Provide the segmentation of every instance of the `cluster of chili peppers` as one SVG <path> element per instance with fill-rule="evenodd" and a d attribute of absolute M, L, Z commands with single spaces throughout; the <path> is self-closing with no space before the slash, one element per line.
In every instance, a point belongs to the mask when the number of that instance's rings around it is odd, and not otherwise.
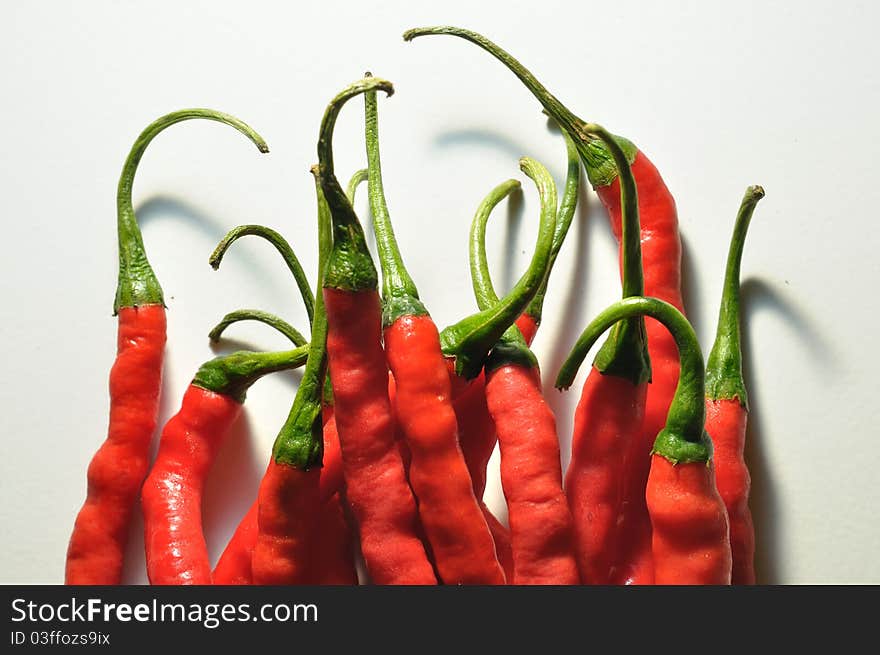
<path fill-rule="evenodd" d="M 243 351 L 209 360 L 196 372 L 177 413 L 162 428 L 155 460 L 149 462 L 161 385 L 166 320 L 163 293 L 146 257 L 131 198 L 134 173 L 150 141 L 168 125 L 200 117 L 231 125 L 267 153 L 264 139 L 239 119 L 208 109 L 181 110 L 156 120 L 139 136 L 123 168 L 118 190 L 119 283 L 114 308 L 119 318 L 118 355 L 110 375 L 109 433 L 88 468 L 88 496 L 75 521 L 66 560 L 67 584 L 120 584 L 131 518 L 141 503 L 148 577 L 152 584 L 407 584 L 546 584 L 753 584 L 755 538 L 748 505 L 750 476 L 743 456 L 748 410 L 740 344 L 739 271 L 746 231 L 763 189 L 748 187 L 735 223 L 726 267 L 717 334 L 707 364 L 684 310 L 681 291 L 681 247 L 675 203 L 658 170 L 634 144 L 574 115 L 513 57 L 480 34 L 449 26 L 408 30 L 403 38 L 445 34 L 469 40 L 499 60 L 523 82 L 564 134 L 568 172 L 562 194 L 542 163 L 523 156 L 519 168 L 536 186 L 541 208 L 535 248 L 528 268 L 506 296 L 499 298 L 492 283 L 484 241 L 492 209 L 521 186 L 514 178 L 495 187 L 480 204 L 472 221 L 469 243 L 472 284 L 479 312 L 439 329 L 404 264 L 386 202 L 379 151 L 378 91 L 391 96 L 392 83 L 368 74 L 333 97 L 321 122 L 314 168 L 319 243 L 317 279 L 312 284 L 284 236 L 260 225 L 232 228 L 209 259 L 216 269 L 232 244 L 244 236 L 260 236 L 276 248 L 293 275 L 311 325 L 308 338 L 278 316 L 252 308 L 229 312 L 209 334 L 214 341 L 238 321 L 261 321 L 289 338 L 293 349 L 275 352 Z M 564 472 L 555 417 L 544 396 L 538 359 L 529 347 L 539 329 L 550 273 L 576 212 L 582 166 L 605 208 L 619 246 L 622 299 L 591 320 L 557 373 L 555 387 L 566 390 L 598 337 L 611 330 L 586 377 L 574 418 L 570 464 Z M 279 431 L 254 500 L 216 564 L 210 561 L 201 518 L 202 492 L 225 435 L 242 410 L 247 390 L 262 376 L 303 366 L 304 370 L 288 416 Z M 334 124 L 345 103 L 364 97 L 366 168 L 354 173 L 346 189 L 337 181 L 333 153 Z M 508 525 L 494 516 L 483 501 L 489 458 L 498 446 Z M 353 205 L 356 189 L 366 181 L 378 255 L 374 258 Z"/>

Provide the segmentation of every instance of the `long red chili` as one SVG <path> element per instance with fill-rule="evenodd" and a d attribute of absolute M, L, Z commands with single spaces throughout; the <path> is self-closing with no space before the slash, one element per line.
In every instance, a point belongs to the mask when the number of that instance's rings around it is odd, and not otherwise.
<path fill-rule="evenodd" d="M 501 457 L 501 481 L 508 508 L 513 564 L 513 584 L 578 584 L 579 578 L 574 553 L 571 515 L 563 492 L 560 452 L 554 416 L 543 397 L 538 362 L 526 344 L 518 328 L 510 327 L 495 345 L 485 365 L 487 404 L 496 426 Z M 556 187 L 548 171 L 535 160 L 524 158 L 519 161 L 522 169 L 537 185 L 541 198 L 541 224 L 536 255 L 543 258 L 545 277 L 556 224 Z M 480 309 L 486 309 L 498 301 L 486 271 L 474 262 L 471 267 L 474 290 Z M 479 211 L 473 225 L 480 224 Z"/>
<path fill-rule="evenodd" d="M 647 394 L 643 433 L 631 445 L 626 467 L 630 480 L 625 493 L 619 563 L 614 582 L 622 583 L 649 584 L 652 580 L 650 546 L 650 524 L 644 499 L 644 488 L 650 464 L 649 451 L 654 436 L 662 427 L 678 379 L 678 360 L 674 342 L 666 331 L 652 318 L 645 319 L 653 379 Z M 675 202 L 654 165 L 629 140 L 615 137 L 626 153 L 639 189 L 642 249 L 646 294 L 663 299 L 683 311 L 680 283 L 681 246 Z M 409 30 L 403 34 L 406 41 L 425 35 L 445 34 L 460 37 L 484 49 L 511 70 L 539 101 L 546 111 L 574 141 L 591 182 L 608 210 L 612 228 L 619 240 L 621 228 L 618 169 L 607 148 L 589 137 L 583 130 L 585 122 L 576 116 L 554 96 L 516 59 L 485 37 L 472 31 L 454 27 L 428 27 Z"/>
<path fill-rule="evenodd" d="M 384 195 L 378 139 L 378 113 L 375 90 L 365 93 L 366 135 L 369 198 L 382 272 L 383 332 L 386 358 L 395 381 L 396 393 L 394 401 L 395 416 L 409 450 L 408 478 L 418 503 L 419 519 L 429 543 L 434 564 L 444 584 L 503 584 L 506 578 L 497 558 L 493 539 L 474 493 L 466 463 L 461 453 L 450 380 L 440 343 L 438 330 L 418 295 L 416 286 L 405 267 L 394 233 Z"/>
<path fill-rule="evenodd" d="M 713 440 L 717 487 L 726 507 L 730 523 L 730 537 L 732 557 L 732 585 L 755 584 L 754 556 L 755 544 L 754 526 L 748 503 L 750 487 L 750 473 L 744 458 L 744 449 L 749 409 L 748 398 L 742 372 L 742 357 L 740 339 L 740 268 L 746 234 L 756 205 L 765 194 L 760 185 L 747 188 L 736 219 L 727 261 L 716 338 L 707 360 L 706 377 L 706 429 Z"/>
<path fill-rule="evenodd" d="M 253 584 L 252 556 L 258 533 L 258 501 L 256 499 L 237 527 L 218 561 L 213 573 L 214 584 L 239 585 Z M 331 392 L 325 384 L 322 413 L 324 446 L 323 463 L 319 483 L 319 494 L 324 507 L 321 512 L 321 517 L 327 512 L 335 513 L 333 496 L 342 485 L 342 463 Z M 211 266 L 217 269 L 230 245 L 241 236 L 252 234 L 268 239 L 284 259 L 295 278 L 311 321 L 314 313 L 314 296 L 305 279 L 305 274 L 292 248 L 280 234 L 262 226 L 246 226 L 250 229 L 236 228 L 226 235 L 209 259 Z M 256 320 L 270 325 L 295 343 L 303 337 L 291 326 L 276 316 L 257 310 L 240 310 L 227 314 L 208 334 L 216 342 L 228 326 L 240 320 Z M 311 548 L 314 553 L 330 552 L 341 553 L 337 539 L 343 535 L 340 528 L 329 521 L 319 518 L 315 543 Z M 358 185 L 367 178 L 367 170 L 363 169 L 355 173 L 350 181 L 347 194 L 352 202 Z M 319 189 L 319 211 L 326 211 Z M 341 562 L 337 562 L 337 568 L 345 569 Z"/>
<path fill-rule="evenodd" d="M 328 548 L 337 553 L 346 548 L 350 556 L 352 549 L 341 545 L 337 542 L 342 534 L 338 527 L 334 528 L 332 522 L 325 520 L 324 515 L 328 512 L 335 513 L 334 503 L 338 501 L 336 494 L 342 485 L 342 471 L 341 456 L 332 405 L 325 405 L 322 410 L 323 418 L 324 459 L 319 481 L 319 498 L 322 505 L 316 529 L 315 543 L 309 548 L 312 553 Z M 237 527 L 217 562 L 212 575 L 214 585 L 250 585 L 254 583 L 252 560 L 258 532 L 259 501 L 255 500 Z M 314 582 L 318 584 L 330 584 L 322 582 Z"/>
<path fill-rule="evenodd" d="M 168 422 L 163 429 L 156 459 L 143 485 L 141 503 L 144 516 L 145 548 L 148 579 L 155 585 L 212 584 L 211 567 L 202 526 L 202 494 L 208 474 L 226 434 L 240 413 L 247 389 L 258 379 L 271 372 L 295 368 L 305 363 L 309 347 L 304 345 L 294 350 L 276 353 L 239 352 L 209 361 L 202 366 L 185 393 L 180 410 Z"/>
<path fill-rule="evenodd" d="M 717 585 L 729 584 L 731 579 L 731 555 L 728 518 L 724 503 L 716 487 L 711 440 L 705 429 L 705 381 L 702 352 L 693 329 L 684 317 L 673 305 L 654 298 L 629 297 L 604 310 L 585 328 L 570 357 L 582 358 L 604 331 L 621 320 L 641 315 L 651 316 L 665 325 L 673 336 L 680 354 L 681 372 L 664 428 L 657 434 L 652 450 L 650 471 L 646 487 L 646 499 L 652 530 L 651 550 L 655 583 L 659 585 L 679 584 L 694 585 L 710 584 Z"/>
<path fill-rule="evenodd" d="M 107 438 L 89 463 L 87 497 L 76 518 L 66 555 L 65 584 L 120 584 L 124 554 L 130 522 L 142 483 L 149 467 L 149 448 L 156 425 L 166 332 L 165 304 L 161 287 L 148 261 L 132 203 L 132 186 L 137 167 L 147 147 L 155 136 L 171 125 L 188 119 L 203 118 L 227 124 L 241 132 L 257 145 L 261 153 L 269 150 L 262 138 L 243 122 L 229 115 L 206 109 L 188 109 L 171 113 L 156 120 L 139 135 L 123 167 L 117 191 L 117 223 L 119 250 L 119 279 L 113 313 L 118 315 L 117 356 L 110 374 L 110 415 Z"/>
<path fill-rule="evenodd" d="M 324 444 L 323 401 L 328 362 L 328 315 L 322 294 L 317 292 L 309 356 L 292 408 L 274 443 L 272 455 L 258 493 L 258 531 L 252 559 L 254 584 L 302 584 L 312 582 L 311 554 L 315 546 L 322 507 L 320 485 Z M 333 242 L 330 209 L 324 198 L 320 176 L 316 167 L 311 170 L 314 175 L 318 202 L 319 259 L 318 268 L 318 292 L 329 268 Z"/>
<path fill-rule="evenodd" d="M 547 267 L 553 242 L 552 235 L 549 241 L 539 239 L 529 267 L 508 295 L 498 302 L 493 289 L 491 306 L 444 329 L 440 337 L 450 376 L 462 450 L 473 482 L 476 497 L 482 499 L 486 478 L 486 466 L 497 442 L 496 430 L 486 399 L 484 365 L 489 352 L 518 317 L 522 316 L 546 280 Z M 512 552 L 508 530 L 496 519 L 481 500 L 481 506 L 495 541 L 497 554 L 509 581 L 513 578 Z M 484 225 L 486 217 L 497 204 L 512 191 L 519 187 L 519 181 L 509 180 L 494 188 L 480 204 L 473 222 Z"/>
<path fill-rule="evenodd" d="M 378 276 L 367 248 L 364 232 L 349 201 L 334 175 L 332 148 L 332 134 L 339 111 L 344 102 L 361 93 L 380 89 L 389 94 L 394 90 L 389 82 L 376 78 L 367 78 L 348 87 L 335 97 L 328 107 L 322 122 L 318 148 L 319 162 L 317 174 L 332 217 L 334 240 L 323 282 L 323 295 L 328 321 L 327 349 L 342 455 L 347 498 L 359 530 L 361 550 L 370 579 L 377 584 L 436 584 L 436 576 L 416 532 L 417 516 L 416 505 L 394 437 L 394 425 L 388 393 L 388 373 L 382 343 L 382 308 L 377 290 Z"/>
<path fill-rule="evenodd" d="M 622 543 L 621 525 L 627 510 L 625 491 L 633 484 L 625 464 L 632 442 L 639 439 L 642 431 L 648 382 L 651 373 L 645 341 L 645 324 L 640 317 L 617 324 L 596 359 L 585 382 L 575 414 L 571 458 L 565 481 L 566 494 L 574 516 L 579 568 L 583 582 L 589 584 L 609 584 L 614 580 Z M 640 296 L 645 292 L 641 262 L 638 196 L 635 180 L 623 150 L 605 129 L 595 125 L 584 125 L 584 131 L 602 140 L 612 154 L 621 173 L 622 244 L 623 297 Z M 559 373 L 559 383 L 564 389 L 571 384 L 580 361 L 570 356 Z"/>

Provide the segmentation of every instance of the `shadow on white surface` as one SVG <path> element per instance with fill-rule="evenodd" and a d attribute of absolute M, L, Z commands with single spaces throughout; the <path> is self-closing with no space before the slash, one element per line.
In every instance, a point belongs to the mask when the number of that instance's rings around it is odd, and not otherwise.
<path fill-rule="evenodd" d="M 784 570 L 784 553 L 792 548 L 786 545 L 786 516 L 774 481 L 779 475 L 772 470 L 768 461 L 768 439 L 788 438 L 788 435 L 767 435 L 761 399 L 763 382 L 754 358 L 753 342 L 762 338 L 749 329 L 756 315 L 768 310 L 781 319 L 799 339 L 807 351 L 805 355 L 826 368 L 833 362 L 831 346 L 818 330 L 813 320 L 776 288 L 762 279 L 750 278 L 741 283 L 741 337 L 743 356 L 743 372 L 750 403 L 745 450 L 745 457 L 751 476 L 750 506 L 752 513 L 756 537 L 755 563 L 757 582 L 761 584 L 782 584 L 786 577 Z"/>

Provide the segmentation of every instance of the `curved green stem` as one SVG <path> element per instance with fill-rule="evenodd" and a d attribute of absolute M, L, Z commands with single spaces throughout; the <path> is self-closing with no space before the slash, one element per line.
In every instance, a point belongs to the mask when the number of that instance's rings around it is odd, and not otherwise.
<path fill-rule="evenodd" d="M 354 205 L 356 193 L 357 189 L 361 183 L 368 180 L 369 174 L 369 170 L 366 167 L 355 172 L 350 179 L 346 191 L 346 195 L 351 205 Z"/>
<path fill-rule="evenodd" d="M 394 232 L 386 202 L 382 177 L 379 141 L 377 95 L 375 91 L 370 91 L 365 94 L 365 135 L 369 174 L 368 179 L 369 199 L 382 275 L 383 325 L 389 326 L 402 316 L 419 316 L 429 314 L 419 299 L 417 287 L 405 267 Z"/>
<path fill-rule="evenodd" d="M 746 235 L 756 205 L 766 194 L 761 186 L 749 186 L 746 191 L 737 215 L 728 255 L 715 342 L 708 356 L 706 374 L 707 397 L 711 399 L 738 399 L 743 407 L 748 408 L 748 399 L 742 372 L 742 357 L 740 341 L 740 269 Z"/>
<path fill-rule="evenodd" d="M 486 229 L 488 220 L 495 207 L 504 199 L 515 192 L 521 190 L 521 183 L 515 179 L 510 179 L 495 187 L 483 200 L 477 210 L 471 224 L 469 239 L 469 258 L 472 286 L 477 299 L 478 305 L 481 309 L 498 302 L 498 297 L 493 285 L 490 274 L 486 249 Z"/>
<path fill-rule="evenodd" d="M 263 139 L 248 125 L 231 115 L 208 109 L 185 109 L 165 115 L 156 120 L 141 132 L 131 149 L 122 169 L 117 190 L 117 223 L 119 255 L 119 278 L 114 304 L 114 315 L 121 308 L 149 304 L 165 304 L 161 287 L 147 258 L 140 229 L 138 225 L 132 202 L 133 181 L 140 161 L 148 145 L 158 134 L 171 125 L 186 120 L 199 118 L 217 121 L 231 126 L 249 138 L 263 153 L 268 152 L 268 147 Z"/>
<path fill-rule="evenodd" d="M 622 232 L 621 236 L 622 250 L 622 285 L 624 298 L 644 295 L 644 279 L 642 266 L 640 221 L 637 188 L 629 163 L 624 152 L 611 134 L 601 126 L 587 123 L 583 128 L 585 134 L 602 141 L 610 153 L 620 173 L 620 191 Z M 600 372 L 629 380 L 636 386 L 651 379 L 651 373 L 644 319 L 640 316 L 617 324 L 596 357 L 595 366 Z"/>
<path fill-rule="evenodd" d="M 330 213 L 321 188 L 317 167 L 313 167 L 318 205 L 318 232 L 319 242 L 318 279 L 316 290 L 315 316 L 313 321 L 311 346 L 303 375 L 290 412 L 273 445 L 273 457 L 276 461 L 303 470 L 321 466 L 323 461 L 323 439 L 322 400 L 327 373 L 327 355 L 326 351 L 327 321 L 323 300 L 322 285 L 328 264 L 328 257 L 333 246 L 333 237 Z"/>
<path fill-rule="evenodd" d="M 555 263 L 556 259 L 569 230 L 577 207 L 580 176 L 580 162 L 575 145 L 568 133 L 562 132 L 565 141 L 568 161 L 566 178 L 563 195 L 558 208 L 557 215 L 556 231 L 551 252 L 547 278 L 544 282 L 525 312 L 534 319 L 536 325 L 540 324 L 542 317 L 543 306 L 549 281 L 549 274 Z"/>
<path fill-rule="evenodd" d="M 326 110 L 321 125 L 317 150 L 319 161 L 317 176 L 330 212 L 333 228 L 333 244 L 328 261 L 324 283 L 326 287 L 355 291 L 377 288 L 378 276 L 367 246 L 363 229 L 347 197 L 334 174 L 332 143 L 333 130 L 340 110 L 346 102 L 357 95 L 371 91 L 382 90 L 389 96 L 393 94 L 393 87 L 390 82 L 379 78 L 368 77 L 356 82 L 342 91 L 331 101 Z"/>
<path fill-rule="evenodd" d="M 255 224 L 237 226 L 230 230 L 219 243 L 209 257 L 209 264 L 217 271 L 226 252 L 231 245 L 240 238 L 246 236 L 257 236 L 264 239 L 273 245 L 282 257 L 295 280 L 307 312 L 310 324 L 313 321 L 315 298 L 306 275 L 298 259 L 289 243 L 280 233 L 266 226 Z"/>
<path fill-rule="evenodd" d="M 486 289 L 475 284 L 475 291 L 481 311 L 446 328 L 440 334 L 442 350 L 446 356 L 455 358 L 455 369 L 457 374 L 469 379 L 477 376 L 485 363 L 489 353 L 503 337 L 506 343 L 516 343 L 517 351 L 512 357 L 522 359 L 530 366 L 538 366 L 534 356 L 528 348 L 519 349 L 519 345 L 525 346 L 524 340 L 513 324 L 516 319 L 526 308 L 545 279 L 555 230 L 557 203 L 556 188 L 551 176 L 541 164 L 531 158 L 523 157 L 520 161 L 520 169 L 535 182 L 542 200 L 540 226 L 535 250 L 529 267 L 510 292 L 500 301 L 492 303 Z"/>
<path fill-rule="evenodd" d="M 262 352 L 240 351 L 208 361 L 202 365 L 192 381 L 192 385 L 217 393 L 229 396 L 240 403 L 244 402 L 247 390 L 259 379 L 270 373 L 298 368 L 306 362 L 309 352 L 309 345 L 304 345 L 292 350 L 277 352 Z"/>
<path fill-rule="evenodd" d="M 235 323 L 248 320 L 257 321 L 269 325 L 286 337 L 296 346 L 306 345 L 307 341 L 302 334 L 286 321 L 275 315 L 264 311 L 253 309 L 239 309 L 225 315 L 221 320 L 209 333 L 209 339 L 213 342 L 218 342 L 226 328 Z"/>
<path fill-rule="evenodd" d="M 680 368 L 679 381 L 667 415 L 666 425 L 655 441 L 653 452 L 662 455 L 674 463 L 685 462 L 708 461 L 712 453 L 711 443 L 704 429 L 706 412 L 704 395 L 705 385 L 702 353 L 693 328 L 684 316 L 672 305 L 656 298 L 628 297 L 612 305 L 599 314 L 584 330 L 571 353 L 563 364 L 557 377 L 555 386 L 560 389 L 568 388 L 572 383 L 579 363 L 604 331 L 620 321 L 637 316 L 650 316 L 664 324 L 674 339 L 679 350 Z"/>
<path fill-rule="evenodd" d="M 584 121 L 576 116 L 539 82 L 536 77 L 515 58 L 487 38 L 473 31 L 449 26 L 410 29 L 403 34 L 404 40 L 409 41 L 420 36 L 431 35 L 449 35 L 461 38 L 477 45 L 496 58 L 515 74 L 540 102 L 546 111 L 573 140 L 584 163 L 589 178 L 594 187 L 608 186 L 617 176 L 617 171 L 612 158 L 602 143 L 591 139 L 583 132 Z M 621 137 L 615 137 L 626 153 L 630 164 L 635 158 L 638 150 L 632 143 Z"/>

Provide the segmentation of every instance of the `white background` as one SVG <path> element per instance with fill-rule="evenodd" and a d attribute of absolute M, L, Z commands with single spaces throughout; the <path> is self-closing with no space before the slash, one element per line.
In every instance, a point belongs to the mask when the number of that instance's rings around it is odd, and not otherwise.
<path fill-rule="evenodd" d="M 225 230 L 240 223 L 261 222 L 288 235 L 311 276 L 315 267 L 315 214 L 311 176 L 319 121 L 328 99 L 367 70 L 395 82 L 397 94 L 379 103 L 387 197 L 407 264 L 439 326 L 447 325 L 474 310 L 467 271 L 466 236 L 473 210 L 492 185 L 519 174 L 516 160 L 526 154 L 545 162 L 561 184 L 565 168 L 562 140 L 549 130 L 536 102 L 502 66 L 472 45 L 446 36 L 403 43 L 401 32 L 418 25 L 457 24 L 482 32 L 513 52 L 575 112 L 635 141 L 659 167 L 678 204 L 685 249 L 686 304 L 706 352 L 712 340 L 729 233 L 744 187 L 760 182 L 768 192 L 754 218 L 743 264 L 746 371 L 752 404 L 748 452 L 752 473 L 759 581 L 770 583 L 880 583 L 877 404 L 877 224 L 880 199 L 875 151 L 880 140 L 880 90 L 877 4 L 864 2 L 448 3 L 424 11 L 409 3 L 153 2 L 7 2 L 0 22 L 2 239 L 3 455 L 0 461 L 0 583 L 60 583 L 71 524 L 84 497 L 86 464 L 106 434 L 108 372 L 113 360 L 116 322 L 110 314 L 116 282 L 115 189 L 121 165 L 135 136 L 149 121 L 173 109 L 203 105 L 232 113 L 251 123 L 270 142 L 271 154 L 262 157 L 243 137 L 226 127 L 200 120 L 172 127 L 149 147 L 135 185 L 135 201 L 149 254 L 169 304 L 169 342 L 160 421 L 172 416 L 195 369 L 213 354 L 204 334 L 224 312 L 242 306 L 272 310 L 307 328 L 294 285 L 273 249 L 252 239 L 237 244 L 218 273 L 209 269 L 206 258 Z M 565 452 L 580 382 L 564 396 L 551 388 L 558 365 L 588 319 L 619 296 L 615 245 L 596 197 L 584 191 L 580 213 L 556 265 L 536 346 Z M 292 401 L 296 377 L 288 374 L 256 384 L 210 478 L 205 509 L 210 548 L 215 557 L 252 499 L 272 440 Z M 521 203 L 500 210 L 490 230 L 490 255 L 500 286 L 509 286 L 526 262 L 535 234 L 537 195 L 526 183 Z M 342 178 L 365 164 L 360 100 L 343 110 L 336 135 L 337 168 Z M 266 327 L 232 328 L 239 345 L 280 349 L 286 342 Z M 140 526 L 133 527 L 126 581 L 145 582 Z M 504 508 L 496 478 L 488 491 L 493 508 Z"/>

